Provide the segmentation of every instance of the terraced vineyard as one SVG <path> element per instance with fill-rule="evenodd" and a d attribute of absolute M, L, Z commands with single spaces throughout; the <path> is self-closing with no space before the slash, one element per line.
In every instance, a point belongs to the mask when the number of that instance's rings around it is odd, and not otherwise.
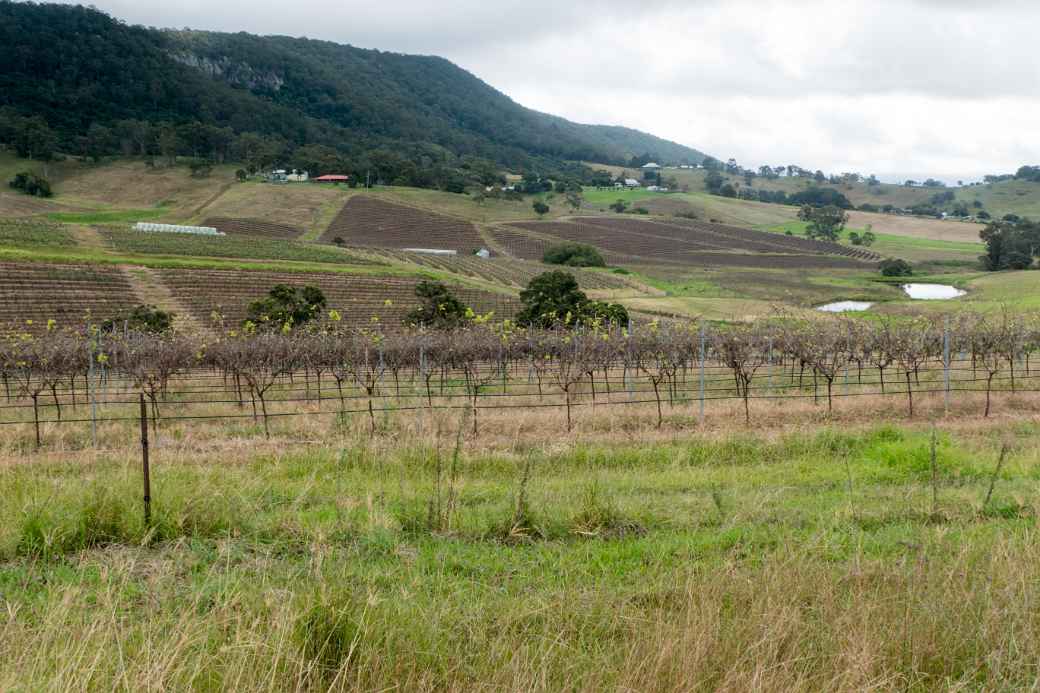
<path fill-rule="evenodd" d="M 736 243 L 752 243 L 769 246 L 776 250 L 788 252 L 807 252 L 846 256 L 870 262 L 878 261 L 881 257 L 866 248 L 850 247 L 835 243 L 810 239 L 792 235 L 790 236 L 719 224 L 711 224 L 694 220 L 680 220 L 675 220 L 674 225 L 688 228 L 722 237 Z"/>
<path fill-rule="evenodd" d="M 489 232 L 493 240 L 509 254 L 517 258 L 540 262 L 546 250 L 560 241 L 547 231 L 534 231 L 544 227 L 548 227 L 558 222 L 543 222 L 528 228 L 521 229 L 508 226 L 493 227 Z M 604 252 L 604 259 L 610 264 L 615 264 L 622 256 Z"/>
<path fill-rule="evenodd" d="M 38 219 L 6 219 L 0 218 L 0 247 L 36 248 L 47 247 L 70 247 L 75 245 L 75 241 L 66 228 L 59 224 L 49 222 Z"/>
<path fill-rule="evenodd" d="M 418 279 L 405 277 L 350 275 L 343 274 L 193 269 L 165 269 L 159 271 L 161 279 L 182 305 L 203 324 L 210 324 L 213 312 L 220 311 L 230 326 L 245 319 L 249 303 L 266 296 L 271 287 L 279 283 L 300 286 L 318 286 L 326 296 L 329 308 L 339 310 L 345 323 L 357 326 L 369 325 L 374 317 L 387 326 L 400 325 L 408 312 L 419 304 L 413 292 Z M 513 317 L 519 310 L 519 302 L 511 297 L 461 286 L 451 286 L 452 293 L 478 313 L 493 311 L 501 318 Z"/>
<path fill-rule="evenodd" d="M 408 248 L 421 248 L 455 250 L 461 254 L 468 254 L 486 245 L 474 226 L 468 222 L 402 205 L 387 202 L 371 196 L 358 195 L 349 199 L 319 240 L 324 243 L 333 243 L 338 237 L 345 245 L 403 249 Z"/>
<path fill-rule="evenodd" d="M 48 319 L 55 319 L 62 323 L 78 322 L 89 312 L 96 319 L 104 319 L 115 315 L 139 303 L 128 280 L 120 269 L 101 265 L 74 265 L 34 263 L 0 263 L 0 325 L 12 326 L 36 332 L 45 328 Z"/>
<path fill-rule="evenodd" d="M 540 238 L 521 238 L 517 232 L 496 232 L 495 239 L 509 249 L 528 257 L 550 245 L 545 236 L 594 245 L 606 252 L 609 263 L 628 262 L 707 266 L 716 265 L 727 266 L 813 268 L 865 268 L 864 262 L 877 258 L 869 252 L 838 245 L 702 222 L 670 223 L 629 218 L 599 217 L 583 217 L 572 221 L 554 222 L 518 222 L 510 225 L 523 232 L 539 234 Z"/>
<path fill-rule="evenodd" d="M 360 265 L 371 265 L 376 263 L 359 255 L 349 253 L 338 248 L 302 242 L 240 236 L 205 236 L 182 234 L 165 234 L 105 229 L 100 231 L 104 239 L 119 252 L 153 255 L 169 255 L 193 257 L 208 257 L 274 260 Z"/>
<path fill-rule="evenodd" d="M 485 259 L 472 256 L 461 256 L 449 257 L 393 250 L 379 250 L 365 249 L 371 254 L 394 261 L 405 262 L 433 269 L 446 271 L 479 279 L 493 283 L 516 287 L 525 287 L 534 276 L 554 268 L 541 263 L 511 258 L 491 258 Z M 633 284 L 621 276 L 600 272 L 571 268 L 566 268 L 576 276 L 582 289 L 601 290 L 617 290 L 633 288 Z"/>
<path fill-rule="evenodd" d="M 304 231 L 296 227 L 255 219 L 241 219 L 221 217 L 211 217 L 203 220 L 202 225 L 216 228 L 227 235 L 236 236 L 246 236 L 275 239 L 294 240 L 303 235 Z"/>

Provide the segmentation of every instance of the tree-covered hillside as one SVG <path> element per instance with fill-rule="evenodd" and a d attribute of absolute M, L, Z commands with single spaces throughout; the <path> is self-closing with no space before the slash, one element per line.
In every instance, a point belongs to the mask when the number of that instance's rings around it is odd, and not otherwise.
<path fill-rule="evenodd" d="M 163 31 L 127 25 L 93 9 L 63 5 L 1 2 L 0 10 L 0 137 L 23 150 L 55 149 L 90 156 L 119 153 L 140 154 L 174 148 L 191 155 L 217 159 L 237 154 L 235 138 L 249 134 L 289 151 L 305 146 L 324 146 L 343 157 L 357 159 L 383 148 L 425 167 L 459 157 L 474 157 L 517 168 L 531 167 L 545 161 L 582 160 L 616 164 L 647 153 L 663 160 L 699 162 L 701 152 L 625 128 L 581 125 L 524 108 L 472 75 L 442 58 L 395 54 L 306 39 L 183 31 Z"/>

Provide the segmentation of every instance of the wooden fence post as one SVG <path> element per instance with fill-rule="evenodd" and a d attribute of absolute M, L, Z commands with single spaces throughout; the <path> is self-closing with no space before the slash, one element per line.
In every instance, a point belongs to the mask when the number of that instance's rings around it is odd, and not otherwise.
<path fill-rule="evenodd" d="M 148 429 L 148 411 L 143 392 L 139 393 L 140 413 L 140 429 L 142 456 L 143 480 L 143 500 L 144 520 L 146 528 L 151 526 L 151 497 L 150 474 L 149 446 Z"/>

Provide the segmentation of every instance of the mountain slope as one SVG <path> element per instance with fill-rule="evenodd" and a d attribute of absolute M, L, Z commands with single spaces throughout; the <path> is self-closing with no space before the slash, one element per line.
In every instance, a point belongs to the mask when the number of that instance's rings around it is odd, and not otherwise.
<path fill-rule="evenodd" d="M 121 120 L 180 123 L 189 122 L 282 138 L 291 145 L 324 144 L 352 157 L 381 146 L 428 157 L 475 155 L 514 167 L 542 159 L 621 163 L 646 152 L 664 160 L 700 161 L 703 153 L 630 129 L 577 124 L 522 107 L 466 71 L 441 58 L 395 54 L 306 39 L 182 31 L 162 31 L 126 25 L 96 10 L 62 5 L 36 5 L 3 1 L 0 5 L 0 104 L 22 116 L 41 116 L 56 132 L 64 149 L 75 152 L 91 124 L 110 126 Z"/>

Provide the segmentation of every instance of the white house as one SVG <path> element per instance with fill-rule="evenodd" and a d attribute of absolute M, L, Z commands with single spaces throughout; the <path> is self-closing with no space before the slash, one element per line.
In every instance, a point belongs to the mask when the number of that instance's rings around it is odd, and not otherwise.
<path fill-rule="evenodd" d="M 649 170 L 656 170 L 661 168 L 661 166 L 653 162 L 649 162 L 641 167 L 644 171 Z"/>
<path fill-rule="evenodd" d="M 309 175 L 307 171 L 300 171 L 293 169 L 292 173 L 285 175 L 285 179 L 291 182 L 307 182 L 309 179 Z"/>
<path fill-rule="evenodd" d="M 629 188 L 636 188 L 640 187 L 640 183 L 636 180 L 631 178 L 625 178 L 624 185 Z"/>

